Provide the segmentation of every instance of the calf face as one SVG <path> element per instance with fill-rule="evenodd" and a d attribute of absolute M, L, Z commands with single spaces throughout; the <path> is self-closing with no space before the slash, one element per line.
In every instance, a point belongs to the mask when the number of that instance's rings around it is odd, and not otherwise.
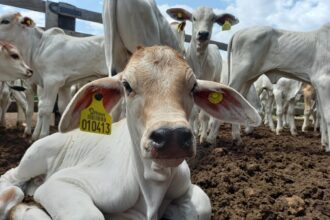
<path fill-rule="evenodd" d="M 0 66 L 1 72 L 0 77 L 0 81 L 10 81 L 18 79 L 25 79 L 32 76 L 32 70 L 26 65 L 16 47 L 8 43 L 2 42 L 0 40 Z"/>
<path fill-rule="evenodd" d="M 229 21 L 233 26 L 239 22 L 237 18 L 230 14 L 215 15 L 212 8 L 200 7 L 192 13 L 189 12 L 184 9 L 180 8 L 172 8 L 167 10 L 167 13 L 174 19 L 181 21 L 190 20 L 192 23 L 192 39 L 196 44 L 197 50 L 205 50 L 210 40 L 212 32 L 213 24 L 217 23 L 222 26 L 225 22 L 225 21 Z"/>
<path fill-rule="evenodd" d="M 148 48 L 141 48 L 136 51 L 127 65 L 124 71 L 113 78 L 106 78 L 94 81 L 84 86 L 75 96 L 63 114 L 59 127 L 60 131 L 65 132 L 78 127 L 81 110 L 87 107 L 91 102 L 93 95 L 100 93 L 103 97 L 103 103 L 107 111 L 111 110 L 119 101 L 122 96 L 126 99 L 127 122 L 134 147 L 138 147 L 142 159 L 150 159 L 162 166 L 171 167 L 179 165 L 185 158 L 194 156 L 196 151 L 195 142 L 188 120 L 194 103 L 213 116 L 226 122 L 234 122 L 243 124 L 258 125 L 261 120 L 255 109 L 238 93 L 232 89 L 222 84 L 200 80 L 196 80 L 193 72 L 184 59 L 175 51 L 167 47 L 156 46 Z"/>

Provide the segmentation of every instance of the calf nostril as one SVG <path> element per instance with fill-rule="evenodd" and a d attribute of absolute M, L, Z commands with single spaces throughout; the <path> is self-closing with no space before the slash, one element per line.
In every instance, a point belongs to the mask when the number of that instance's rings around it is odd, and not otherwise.
<path fill-rule="evenodd" d="M 181 127 L 183 128 L 178 128 L 173 132 L 176 132 L 178 139 L 178 140 L 180 147 L 184 149 L 191 148 L 193 144 L 193 135 L 190 129 L 189 129 L 185 127 Z"/>
<path fill-rule="evenodd" d="M 154 141 L 153 142 L 152 144 L 154 148 L 159 149 L 159 150 L 163 148 L 165 146 L 166 140 L 167 139 L 170 132 L 170 129 L 165 128 L 161 128 L 152 132 L 150 136 L 150 140 Z"/>
<path fill-rule="evenodd" d="M 198 35 L 200 40 L 207 40 L 209 35 L 209 32 L 203 31 L 204 32 L 199 32 Z"/>
<path fill-rule="evenodd" d="M 33 74 L 33 70 L 29 69 L 27 70 L 28 74 L 28 75 L 32 75 Z"/>

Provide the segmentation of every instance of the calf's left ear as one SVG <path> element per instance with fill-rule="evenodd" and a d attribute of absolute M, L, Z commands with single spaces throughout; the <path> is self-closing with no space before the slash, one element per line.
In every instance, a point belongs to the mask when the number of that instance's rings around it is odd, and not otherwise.
<path fill-rule="evenodd" d="M 79 123 L 82 110 L 88 107 L 92 102 L 93 97 L 96 95 L 102 97 L 103 105 L 106 111 L 109 112 L 113 109 L 123 96 L 123 89 L 119 77 L 108 77 L 100 79 L 91 82 L 82 87 L 75 95 L 70 102 L 66 108 L 61 118 L 59 125 L 59 132 L 67 132 L 79 127 Z"/>
<path fill-rule="evenodd" d="M 209 81 L 201 80 L 197 80 L 197 86 L 193 93 L 194 100 L 196 105 L 197 105 L 212 116 L 222 121 L 227 123 L 231 123 L 254 126 L 259 126 L 261 122 L 261 117 L 253 106 L 240 94 L 235 90 L 228 86 L 218 83 Z"/>
<path fill-rule="evenodd" d="M 227 13 L 225 13 L 223 14 L 217 15 L 215 19 L 215 22 L 220 25 L 222 26 L 227 21 L 229 21 L 232 26 L 238 24 L 239 22 L 239 21 L 236 17 L 231 14 Z"/>

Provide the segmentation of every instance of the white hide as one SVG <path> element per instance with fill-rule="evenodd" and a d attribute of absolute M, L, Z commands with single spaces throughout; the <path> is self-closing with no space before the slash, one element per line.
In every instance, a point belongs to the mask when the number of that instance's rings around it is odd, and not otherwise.
<path fill-rule="evenodd" d="M 319 102 L 322 121 L 321 125 L 322 129 L 321 141 L 322 145 L 326 146 L 326 151 L 330 151 L 329 143 L 330 139 L 330 111 L 328 111 L 330 104 L 328 97 L 330 93 L 330 71 L 329 73 L 330 47 L 327 40 L 330 38 L 330 22 L 317 29 L 309 32 L 294 32 L 267 27 L 254 27 L 241 30 L 235 33 L 231 39 L 229 44 L 228 55 L 230 62 L 229 85 L 236 89 L 245 96 L 250 85 L 262 74 L 271 75 L 278 74 L 284 77 L 298 79 L 306 82 L 310 82 L 316 89 L 317 98 Z M 241 143 L 242 142 L 239 130 L 239 126 L 233 126 L 233 135 L 234 139 Z"/>
<path fill-rule="evenodd" d="M 198 187 L 191 183 L 189 168 L 184 158 L 193 156 L 196 150 L 195 140 L 189 127 L 189 114 L 194 103 L 214 117 L 229 122 L 259 124 L 260 118 L 257 112 L 241 95 L 227 86 L 218 83 L 196 79 L 192 70 L 178 53 L 167 47 L 153 47 L 140 49 L 135 53 L 124 71 L 115 77 L 96 80 L 84 86 L 71 101 L 64 113 L 59 126 L 60 131 L 67 133 L 56 133 L 37 141 L 27 150 L 18 167 L 11 169 L 0 177 L 0 210 L 7 209 L 20 203 L 22 197 L 14 196 L 23 194 L 19 188 L 32 178 L 43 175 L 46 181 L 35 189 L 34 198 L 50 215 L 52 219 L 69 220 L 92 220 L 116 219 L 157 220 L 165 216 L 171 219 L 203 220 L 211 218 L 211 206 L 208 196 Z M 85 108 L 95 93 L 103 96 L 103 103 L 108 112 L 124 97 L 126 101 L 127 118 L 113 124 L 111 136 L 88 133 L 77 130 L 81 110 Z M 214 92 L 223 93 L 224 99 L 219 103 L 210 105 L 206 95 Z M 162 142 L 152 135 L 160 129 L 172 129 Z M 182 131 L 190 132 L 183 143 L 181 135 Z M 160 151 L 157 150 L 162 143 L 166 143 L 166 147 Z M 4 219 L 9 212 L 2 212 L 0 219 Z M 18 217 L 26 209 L 20 209 L 16 213 Z M 13 191 L 12 196 L 4 196 L 9 190 Z M 31 220 L 31 212 L 29 218 L 23 218 L 18 220 Z M 37 220 L 49 220 L 47 216 Z M 36 216 L 40 217 L 40 209 Z"/>
<path fill-rule="evenodd" d="M 169 23 L 161 13 L 158 8 L 156 2 L 153 0 L 138 0 L 134 1 L 128 0 L 104 0 L 103 7 L 103 20 L 106 45 L 106 56 L 108 68 L 112 75 L 122 71 L 126 65 L 132 53 L 140 46 L 166 45 L 179 51 L 180 51 L 180 43 L 173 33 Z"/>
<path fill-rule="evenodd" d="M 57 94 L 63 92 L 63 88 L 83 79 L 99 77 L 108 75 L 104 52 L 104 37 L 98 36 L 79 38 L 66 35 L 60 28 L 54 28 L 44 31 L 36 27 L 32 20 L 17 13 L 9 13 L 0 16 L 0 20 L 6 20 L 10 23 L 0 25 L 0 40 L 6 40 L 16 45 L 22 52 L 22 57 L 34 71 L 33 77 L 31 78 L 33 83 L 38 85 L 38 96 L 39 100 L 37 125 L 32 136 L 33 141 L 49 134 L 50 118 L 55 102 Z M 69 89 L 66 89 L 67 99 L 65 105 L 69 100 Z M 32 109 L 33 102 L 29 102 L 30 109 Z M 29 100 L 34 99 L 30 96 Z"/>

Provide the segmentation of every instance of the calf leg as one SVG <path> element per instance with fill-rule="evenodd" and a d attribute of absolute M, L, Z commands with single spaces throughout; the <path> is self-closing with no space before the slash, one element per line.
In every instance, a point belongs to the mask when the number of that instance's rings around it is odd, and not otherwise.
<path fill-rule="evenodd" d="M 0 101 L 0 126 L 5 127 L 6 127 L 5 115 L 8 109 L 10 102 L 10 94 L 9 87 L 4 84 L 6 83 L 2 83 L 2 86 L 0 92 L 1 92 Z"/>
<path fill-rule="evenodd" d="M 274 95 L 276 106 L 277 125 L 276 129 L 276 133 L 278 136 L 283 129 L 283 104 L 282 93 L 280 91 L 276 90 L 274 90 Z"/>
<path fill-rule="evenodd" d="M 198 116 L 198 119 L 200 123 L 201 128 L 200 129 L 201 133 L 200 134 L 200 143 L 204 143 L 205 142 L 207 137 L 208 123 L 210 119 L 210 117 L 207 113 L 202 110 L 201 110 Z"/>
<path fill-rule="evenodd" d="M 41 209 L 41 208 L 34 205 L 20 204 L 12 208 L 9 215 L 10 216 L 10 220 L 51 220 L 51 218 L 46 214 L 44 210 Z"/>
<path fill-rule="evenodd" d="M 60 89 L 59 88 L 58 97 L 58 103 L 59 111 L 62 115 L 64 111 L 69 102 L 70 102 L 71 98 L 71 87 L 69 86 L 65 86 Z"/>
<path fill-rule="evenodd" d="M 210 131 L 206 139 L 207 142 L 212 144 L 216 144 L 216 139 L 219 133 L 219 130 L 221 123 L 220 121 L 212 117 L 212 118 L 209 119 L 212 121 L 210 128 Z"/>
<path fill-rule="evenodd" d="M 64 135 L 65 134 L 57 133 L 52 135 L 38 141 L 31 145 L 24 155 L 19 164 L 16 168 L 12 168 L 0 177 L 0 195 L 3 195 L 8 187 L 16 187 L 15 193 L 18 194 L 21 192 L 17 192 L 17 187 L 23 188 L 26 183 L 33 178 L 41 175 L 45 175 L 50 170 L 53 163 L 63 146 L 65 146 L 67 140 Z M 4 206 L 8 206 L 8 202 L 5 198 L 7 197 L 0 196 L 0 211 Z M 0 213 L 0 218 L 7 215 L 9 213 Z M 17 200 L 15 201 L 18 203 L 21 201 Z"/>
<path fill-rule="evenodd" d="M 330 83 L 330 79 L 326 79 L 322 78 L 322 79 L 318 81 L 316 85 L 313 85 L 316 90 L 317 95 L 318 99 L 318 104 L 320 112 L 321 118 L 321 142 L 324 147 L 325 145 L 325 148 L 326 152 L 330 152 L 330 145 L 329 147 L 330 139 L 330 113 L 329 108 L 330 110 L 330 104 L 329 99 L 328 97 L 330 93 L 330 89 L 329 85 Z"/>
<path fill-rule="evenodd" d="M 287 116 L 290 129 L 291 135 L 296 136 L 297 134 L 297 130 L 296 128 L 294 116 L 295 116 L 295 104 L 296 104 L 295 100 L 290 100 L 289 102 Z"/>
<path fill-rule="evenodd" d="M 49 134 L 49 130 L 51 121 L 51 116 L 55 103 L 57 94 L 58 94 L 59 85 L 55 84 L 46 85 L 42 88 L 38 88 L 39 97 L 38 110 L 38 115 L 37 124 L 32 136 L 32 140 L 36 140 L 43 137 L 47 136 Z"/>
<path fill-rule="evenodd" d="M 306 95 L 304 95 L 304 121 L 302 127 L 302 132 L 306 132 L 306 130 L 309 126 L 309 120 L 311 113 L 311 109 L 312 111 L 311 107 L 312 105 L 311 100 L 312 102 L 311 97 L 310 97 Z"/>
<path fill-rule="evenodd" d="M 35 92 L 30 84 L 28 87 L 25 93 L 26 97 L 27 105 L 25 113 L 26 119 L 26 126 L 24 132 L 24 136 L 30 136 L 32 133 L 32 121 L 34 110 L 34 96 Z"/>
<path fill-rule="evenodd" d="M 274 96 L 272 92 L 269 92 L 265 110 L 268 123 L 269 127 L 270 127 L 271 131 L 275 132 L 275 128 L 272 116 L 273 106 L 274 100 Z"/>
<path fill-rule="evenodd" d="M 162 219 L 181 220 L 210 220 L 212 211 L 211 206 L 210 200 L 206 193 L 202 189 L 196 185 L 192 185 L 190 190 L 180 198 L 173 201 L 168 205 L 162 218 Z"/>
<path fill-rule="evenodd" d="M 89 195 L 78 186 L 72 183 L 66 182 L 59 180 L 55 178 L 51 178 L 37 189 L 34 196 L 35 200 L 41 204 L 47 211 L 53 219 L 68 220 L 104 220 L 104 217 L 100 210 L 96 207 L 93 201 Z"/>

